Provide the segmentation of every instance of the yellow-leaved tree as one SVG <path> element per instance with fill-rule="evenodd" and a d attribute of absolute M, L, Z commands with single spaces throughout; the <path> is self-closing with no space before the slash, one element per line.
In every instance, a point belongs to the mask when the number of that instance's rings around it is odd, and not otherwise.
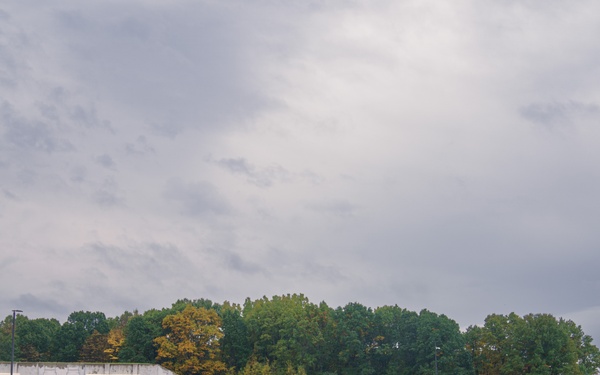
<path fill-rule="evenodd" d="M 183 311 L 173 315 L 169 315 L 163 319 L 162 325 L 165 330 L 166 334 L 155 339 L 158 350 L 156 359 L 160 364 L 180 375 L 210 375 L 223 373 L 226 369 L 226 365 L 219 358 L 220 351 L 219 346 L 219 339 L 224 336 L 220 329 L 221 323 L 220 318 L 214 310 L 209 310 L 188 305 Z"/>
<path fill-rule="evenodd" d="M 108 347 L 104 351 L 108 356 L 109 360 L 114 362 L 118 361 L 119 357 L 118 355 L 120 350 L 123 345 L 125 340 L 125 336 L 123 330 L 123 328 L 119 327 L 115 327 L 109 331 L 107 338 Z"/>

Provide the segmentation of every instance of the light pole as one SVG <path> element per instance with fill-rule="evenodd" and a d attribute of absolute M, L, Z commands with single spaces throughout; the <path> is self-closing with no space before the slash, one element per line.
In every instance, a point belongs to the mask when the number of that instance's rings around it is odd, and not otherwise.
<path fill-rule="evenodd" d="M 13 375 L 14 359 L 14 343 L 15 331 L 16 317 L 16 313 L 19 312 L 24 312 L 21 310 L 12 310 L 13 314 L 12 323 L 12 347 L 11 358 L 10 375 Z"/>
<path fill-rule="evenodd" d="M 440 348 L 436 345 L 435 348 L 435 374 L 438 375 L 438 370 L 437 355 L 438 357 L 437 353 Z"/>

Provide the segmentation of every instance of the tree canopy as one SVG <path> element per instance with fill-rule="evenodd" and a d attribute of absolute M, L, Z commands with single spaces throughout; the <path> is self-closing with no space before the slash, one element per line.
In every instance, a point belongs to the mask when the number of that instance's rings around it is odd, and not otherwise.
<path fill-rule="evenodd" d="M 482 326 L 470 326 L 463 333 L 455 321 L 444 315 L 425 310 L 415 312 L 396 306 L 383 306 L 373 309 L 355 301 L 333 309 L 324 302 L 316 304 L 300 293 L 245 301 L 242 305 L 225 302 L 221 304 L 204 299 L 178 300 L 169 308 L 149 310 L 143 313 L 127 312 L 113 318 L 106 318 L 103 312 L 74 311 L 62 325 L 54 318 L 29 319 L 21 314 L 17 315 L 15 337 L 15 360 L 25 362 L 117 362 L 158 363 L 181 375 L 303 375 L 307 374 L 328 375 L 381 375 L 436 374 L 470 374 L 493 375 L 508 374 L 595 375 L 600 364 L 600 350 L 575 322 L 547 314 L 509 315 L 489 314 Z M 10 360 L 12 314 L 0 322 L 0 360 Z"/>

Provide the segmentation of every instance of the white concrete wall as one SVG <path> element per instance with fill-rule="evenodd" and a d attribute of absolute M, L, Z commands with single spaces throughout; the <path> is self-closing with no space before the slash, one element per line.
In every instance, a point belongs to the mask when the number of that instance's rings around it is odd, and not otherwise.
<path fill-rule="evenodd" d="M 150 364 L 131 364 L 109 363 L 104 364 L 100 363 L 14 363 L 13 375 L 90 375 L 94 374 L 103 375 L 175 375 L 174 373 L 158 365 Z M 10 375 L 10 362 L 0 362 L 0 375 Z"/>

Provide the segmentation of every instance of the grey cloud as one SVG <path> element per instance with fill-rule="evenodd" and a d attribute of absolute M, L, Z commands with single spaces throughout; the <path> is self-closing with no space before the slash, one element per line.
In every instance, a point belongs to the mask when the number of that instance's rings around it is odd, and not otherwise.
<path fill-rule="evenodd" d="M 83 283 L 77 286 L 78 294 L 83 297 L 71 302 L 71 311 L 90 310 L 100 311 L 106 313 L 109 311 L 116 311 L 115 317 L 125 311 L 131 311 L 147 304 L 144 300 L 147 296 L 139 294 L 139 285 L 130 285 L 126 288 L 100 283 Z M 93 302 L 89 302 L 86 296 L 94 296 Z M 156 283 L 151 285 L 156 288 Z"/>
<path fill-rule="evenodd" d="M 5 101 L 1 106 L 0 111 L 5 128 L 4 139 L 8 142 L 20 148 L 48 152 L 48 153 L 59 152 L 74 151 L 75 147 L 67 140 L 56 136 L 50 126 L 43 122 L 32 120 L 34 121 L 27 120 L 18 116 L 10 104 Z"/>
<path fill-rule="evenodd" d="M 44 119 L 73 129 L 100 129 L 106 131 L 114 135 L 116 131 L 112 127 L 110 121 L 101 118 L 93 101 L 85 103 L 79 96 L 75 95 L 68 89 L 62 86 L 58 86 L 46 89 L 44 98 L 36 103 L 39 112 Z"/>
<path fill-rule="evenodd" d="M 157 135 L 173 139 L 184 131 L 185 127 L 181 120 L 166 120 L 160 123 L 155 121 L 151 122 L 149 126 L 152 132 Z"/>
<path fill-rule="evenodd" d="M 60 120 L 59 112 L 57 107 L 54 105 L 42 103 L 37 103 L 37 106 L 40 113 L 45 119 L 56 122 Z"/>
<path fill-rule="evenodd" d="M 47 301 L 117 314 L 135 302 L 139 308 L 166 306 L 176 293 L 222 300 L 285 290 L 343 304 L 352 300 L 374 305 L 410 302 L 413 309 L 429 308 L 471 325 L 492 312 L 591 311 L 600 283 L 593 266 L 598 264 L 599 191 L 598 150 L 597 43 L 580 35 L 598 35 L 598 3 L 588 0 L 560 8 L 473 1 L 438 7 L 433 0 L 420 8 L 404 2 L 249 2 L 187 1 L 184 5 L 161 1 L 101 2 L 68 0 L 59 4 L 41 1 L 4 2 L 0 36 L 0 248 L 24 250 L 0 263 L 3 273 L 31 274 L 16 285 L 3 284 L 1 307 L 20 298 L 43 307 Z M 555 132 L 570 131 L 570 138 L 542 137 L 521 127 L 523 123 Z M 217 278 L 226 269 L 231 278 Z"/>
<path fill-rule="evenodd" d="M 79 165 L 72 168 L 71 169 L 69 173 L 70 173 L 70 180 L 74 182 L 83 182 L 86 178 L 87 173 L 87 169 L 83 166 Z"/>
<path fill-rule="evenodd" d="M 102 123 L 98 118 L 95 108 L 86 109 L 79 105 L 75 105 L 71 110 L 70 117 L 74 122 L 85 127 L 98 127 L 102 126 L 109 127 L 109 123 Z"/>
<path fill-rule="evenodd" d="M 17 63 L 14 57 L 10 55 L 9 50 L 4 46 L 0 46 L 0 82 L 1 86 L 8 88 L 15 88 L 17 85 L 17 79 L 15 78 L 17 67 Z"/>
<path fill-rule="evenodd" d="M 327 285 L 327 287 L 338 286 L 342 283 L 351 280 L 340 265 L 341 262 L 336 263 L 322 258 L 317 255 L 306 257 L 306 251 L 295 253 L 282 248 L 271 248 L 263 257 L 260 263 L 263 269 L 261 273 L 269 279 L 275 279 L 280 281 L 282 285 L 295 286 L 295 291 L 317 288 Z M 301 287 L 296 284 L 301 283 Z"/>
<path fill-rule="evenodd" d="M 348 279 L 338 268 L 332 265 L 324 265 L 319 263 L 315 261 L 310 260 L 303 262 L 303 268 L 300 273 L 300 274 L 313 280 L 315 279 L 324 281 L 335 284 L 343 281 Z"/>
<path fill-rule="evenodd" d="M 89 23 L 85 20 L 79 11 L 73 10 L 68 11 L 59 11 L 56 13 L 56 17 L 65 27 L 69 29 L 73 29 L 79 31 L 85 29 Z"/>
<path fill-rule="evenodd" d="M 67 306 L 59 303 L 55 300 L 41 298 L 30 293 L 28 293 L 19 295 L 19 296 L 11 301 L 12 305 L 24 311 L 25 316 L 35 311 L 35 314 L 40 314 L 45 317 L 53 317 L 57 315 L 65 315 L 69 310 Z"/>
<path fill-rule="evenodd" d="M 148 139 L 144 136 L 139 136 L 134 143 L 128 142 L 125 147 L 126 152 L 129 154 L 136 154 L 141 155 L 150 153 L 151 154 L 155 154 L 156 152 L 155 148 L 149 144 Z"/>
<path fill-rule="evenodd" d="M 275 165 L 260 169 L 250 163 L 244 158 L 224 158 L 217 160 L 213 160 L 212 162 L 222 168 L 232 173 L 246 176 L 248 182 L 260 187 L 268 187 L 277 182 L 286 181 L 290 179 L 290 173 L 283 167 Z"/>
<path fill-rule="evenodd" d="M 129 16 L 124 19 L 120 20 L 115 28 L 115 34 L 119 37 L 125 37 L 134 38 L 138 39 L 142 41 L 147 41 L 151 35 L 152 31 L 149 25 L 141 20 L 132 16 Z"/>
<path fill-rule="evenodd" d="M 17 175 L 18 182 L 19 182 L 24 185 L 29 185 L 33 184 L 37 181 L 39 176 L 37 172 L 31 169 L 23 169 L 18 172 Z"/>
<path fill-rule="evenodd" d="M 549 128 L 553 128 L 559 126 L 569 125 L 573 119 L 579 116 L 595 115 L 600 112 L 600 107 L 595 104 L 588 104 L 571 100 L 564 102 L 534 103 L 519 109 L 519 113 L 526 119 L 537 124 L 539 124 Z"/>
<path fill-rule="evenodd" d="M 156 134 L 173 138 L 187 128 L 210 129 L 226 126 L 235 126 L 235 120 L 251 115 L 269 103 L 264 94 L 252 87 L 253 77 L 246 68 L 255 58 L 247 46 L 254 24 L 242 9 L 224 10 L 218 4 L 194 3 L 188 6 L 186 12 L 177 12 L 175 8 L 165 7 L 159 11 L 152 7 L 142 7 L 132 4 L 121 8 L 115 13 L 111 5 L 100 7 L 80 7 L 75 11 L 58 13 L 57 18 L 64 28 L 61 32 L 62 36 L 71 47 L 71 61 L 83 60 L 87 62 L 73 67 L 79 75 L 92 82 L 97 82 L 99 90 L 115 95 L 114 100 L 124 103 L 131 109 L 138 108 L 140 118 L 145 118 Z M 97 120 L 93 113 L 88 111 L 77 116 L 86 123 L 94 124 Z M 113 15 L 118 13 L 118 17 L 102 17 L 104 13 Z"/>
<path fill-rule="evenodd" d="M 243 158 L 238 158 L 236 159 L 221 159 L 215 162 L 218 165 L 231 171 L 235 173 L 240 173 L 248 175 L 253 173 L 255 167 L 251 165 Z"/>
<path fill-rule="evenodd" d="M 9 257 L 4 257 L 1 259 L 0 260 L 0 271 L 5 271 L 3 270 L 7 269 L 17 262 L 18 262 L 18 258 L 14 256 L 7 256 Z"/>
<path fill-rule="evenodd" d="M 232 251 L 222 251 L 222 255 L 224 258 L 227 266 L 236 271 L 247 274 L 254 274 L 258 273 L 265 272 L 263 268 L 257 264 L 249 261 L 245 259 L 238 254 Z"/>
<path fill-rule="evenodd" d="M 102 184 L 102 186 L 93 193 L 93 200 L 96 204 L 107 207 L 119 206 L 124 204 L 124 199 L 121 194 L 119 190 L 118 185 L 115 180 L 111 178 L 106 178 Z"/>
<path fill-rule="evenodd" d="M 395 294 L 401 297 L 405 302 L 418 300 L 423 298 L 427 299 L 431 298 L 431 287 L 427 283 L 416 281 L 408 281 L 404 282 L 400 281 L 392 280 L 390 282 L 390 290 Z"/>
<path fill-rule="evenodd" d="M 0 87 L 10 90 L 18 87 L 20 83 L 20 79 L 22 74 L 27 72 L 30 67 L 27 60 L 20 57 L 19 53 L 28 46 L 29 42 L 27 36 L 17 25 L 8 13 L 3 11 L 2 15 L 0 19 L 4 21 L 0 30 L 0 39 L 2 43 L 0 45 Z"/>
<path fill-rule="evenodd" d="M 207 182 L 185 183 L 178 179 L 173 179 L 168 182 L 164 191 L 164 197 L 169 201 L 175 203 L 178 207 L 180 212 L 189 216 L 201 216 L 208 213 L 221 214 L 228 214 L 231 210 L 229 204 L 225 199 L 213 185 Z"/>
<path fill-rule="evenodd" d="M 350 202 L 345 200 L 335 199 L 333 200 L 317 202 L 313 202 L 306 204 L 306 207 L 311 210 L 321 213 L 326 213 L 341 217 L 346 217 L 353 216 L 358 208 Z"/>
<path fill-rule="evenodd" d="M 88 244 L 86 250 L 92 253 L 94 257 L 120 272 L 125 271 L 129 266 L 133 266 L 129 262 L 130 251 L 128 251 L 117 246 L 109 245 L 99 242 L 98 243 Z M 139 258 L 134 258 L 138 261 L 139 261 Z"/>
<path fill-rule="evenodd" d="M 96 162 L 105 168 L 113 170 L 115 169 L 116 165 L 113 159 L 107 154 L 104 154 L 100 155 L 95 158 Z"/>
<path fill-rule="evenodd" d="M 9 199 L 15 201 L 20 199 L 13 193 L 9 190 L 5 189 L 2 189 L 4 196 Z"/>
<path fill-rule="evenodd" d="M 68 91 L 65 87 L 61 86 L 55 86 L 49 90 L 48 97 L 49 100 L 57 104 L 59 104 L 63 105 L 67 103 L 68 99 L 69 96 Z M 42 109 L 44 107 L 44 103 L 39 103 L 37 104 L 41 106 Z"/>
<path fill-rule="evenodd" d="M 97 204 L 101 206 L 108 207 L 118 206 L 122 204 L 122 199 L 116 195 L 116 193 L 110 191 L 104 190 L 98 190 L 93 193 L 93 201 Z"/>
<path fill-rule="evenodd" d="M 116 274 L 134 274 L 141 279 L 148 280 L 154 280 L 159 284 L 161 279 L 174 277 L 183 272 L 189 271 L 191 264 L 190 259 L 175 245 L 168 243 L 147 242 L 145 243 L 135 243 L 128 246 L 118 246 L 97 242 L 86 246 L 85 250 L 95 259 L 111 268 L 111 275 Z M 156 275 L 162 275 L 158 279 Z"/>

